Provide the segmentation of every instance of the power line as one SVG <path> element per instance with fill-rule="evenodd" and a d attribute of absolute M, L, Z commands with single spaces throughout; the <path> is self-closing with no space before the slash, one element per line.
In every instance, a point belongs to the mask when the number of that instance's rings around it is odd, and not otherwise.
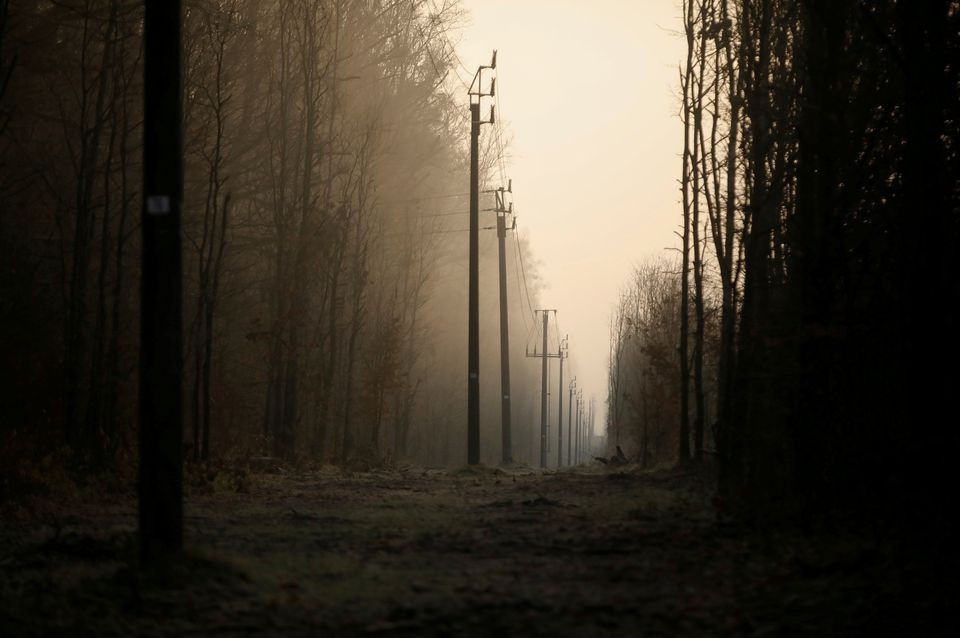
<path fill-rule="evenodd" d="M 470 193 L 452 193 L 450 194 L 443 194 L 430 196 L 426 196 L 393 200 L 392 201 L 396 203 L 410 203 L 430 200 L 443 199 L 462 197 L 468 197 Z"/>
<path fill-rule="evenodd" d="M 529 350 L 529 346 L 531 342 L 531 336 L 534 336 L 535 340 L 539 333 L 540 328 L 535 320 L 527 329 L 527 332 L 525 340 L 525 350 Z"/>
<path fill-rule="evenodd" d="M 448 212 L 431 213 L 427 214 L 419 215 L 416 217 L 423 218 L 444 217 L 448 216 L 465 215 L 469 214 L 469 211 L 450 211 Z"/>
<path fill-rule="evenodd" d="M 502 116 L 496 120 L 494 128 L 495 141 L 496 141 L 498 148 L 498 162 L 501 174 L 501 180 L 505 181 L 505 174 L 506 174 L 504 166 L 505 159 L 504 146 L 502 136 Z M 501 94 L 497 92 L 494 97 L 496 105 L 497 112 L 502 114 L 499 96 Z M 499 79 L 501 74 L 497 74 Z M 501 91 L 502 89 L 502 82 L 501 84 Z"/>
<path fill-rule="evenodd" d="M 556 340 L 558 351 L 560 350 L 563 338 L 562 337 L 562 332 L 559 326 L 558 314 L 555 310 L 554 315 L 554 325 L 556 336 Z"/>
<path fill-rule="evenodd" d="M 460 68 L 463 69 L 468 78 L 470 73 L 463 64 L 456 52 L 455 48 L 445 35 L 440 42 L 444 54 L 447 55 L 447 45 L 450 48 L 449 53 L 457 62 Z M 460 74 L 460 70 L 453 65 L 449 66 L 455 76 L 465 90 L 469 91 L 470 87 Z"/>
<path fill-rule="evenodd" d="M 453 44 L 449 41 L 448 37 L 444 37 L 441 44 L 446 54 L 446 47 L 449 46 L 451 55 L 456 61 L 460 69 L 457 68 L 452 66 L 455 75 L 462 85 L 469 91 L 469 86 L 465 80 L 460 75 L 461 68 L 468 78 L 470 76 L 470 72 L 460 59 Z"/>
<path fill-rule="evenodd" d="M 527 303 L 531 316 L 536 317 L 536 313 L 532 307 L 524 264 L 518 234 L 518 240 L 516 243 L 516 247 L 523 276 L 523 282 L 526 295 Z"/>
<path fill-rule="evenodd" d="M 471 230 L 468 228 L 466 229 L 454 229 L 446 230 L 430 231 L 426 231 L 424 234 L 430 235 L 435 234 L 444 234 L 460 232 L 468 232 Z M 495 230 L 497 226 L 487 226 L 485 227 L 479 227 L 478 231 L 479 230 Z"/>
<path fill-rule="evenodd" d="M 439 68 L 428 45 L 425 48 L 425 49 L 436 74 L 440 81 L 441 86 L 449 73 L 441 73 Z M 428 37 L 419 22 L 416 27 L 426 42 L 429 42 L 431 38 Z M 446 54 L 446 38 L 445 36 L 439 41 L 444 54 Z M 463 80 L 455 69 L 453 69 L 454 74 L 466 89 L 467 87 Z"/>
<path fill-rule="evenodd" d="M 441 40 L 441 44 L 446 54 L 446 47 L 449 46 L 451 55 L 458 65 L 469 78 L 471 73 L 471 72 L 463 63 L 456 51 L 456 48 L 450 40 L 448 35 L 445 31 Z M 431 1 L 430 6 L 434 15 L 440 15 L 441 11 L 438 11 L 436 5 Z M 469 91 L 469 86 L 461 79 L 461 80 Z M 459 72 L 455 69 L 458 78 L 459 80 Z"/>
<path fill-rule="evenodd" d="M 518 259 L 514 257 L 513 262 L 517 294 L 521 312 L 519 314 L 529 337 L 530 328 L 528 327 L 527 314 L 522 310 L 523 302 L 523 294 L 520 289 L 520 285 L 522 282 L 518 265 Z M 519 242 L 515 232 L 514 237 L 515 243 Z"/>

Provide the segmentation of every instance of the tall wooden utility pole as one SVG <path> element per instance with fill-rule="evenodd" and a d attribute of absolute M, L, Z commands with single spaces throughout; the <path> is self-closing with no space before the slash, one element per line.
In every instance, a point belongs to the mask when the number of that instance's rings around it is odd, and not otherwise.
<path fill-rule="evenodd" d="M 587 438 L 588 416 L 588 406 L 587 401 L 581 398 L 581 432 L 580 455 L 580 463 L 583 463 L 586 457 L 587 451 Z"/>
<path fill-rule="evenodd" d="M 587 406 L 586 401 L 581 397 L 580 406 L 581 404 L 580 429 L 580 449 L 579 462 L 582 464 L 585 453 L 587 418 Z"/>
<path fill-rule="evenodd" d="M 182 327 L 180 211 L 183 191 L 181 124 L 181 0 L 146 0 L 144 25 L 144 100 L 141 318 L 139 370 L 139 539 L 141 564 L 157 564 L 182 552 L 182 468 L 181 363 Z"/>
<path fill-rule="evenodd" d="M 493 58 L 490 66 L 479 66 L 468 93 L 471 122 L 470 175 L 469 264 L 468 339 L 468 416 L 467 439 L 467 464 L 478 464 L 480 458 L 479 445 L 480 441 L 479 394 L 479 265 L 478 249 L 479 217 L 479 142 L 480 126 L 485 123 L 492 124 L 495 118 L 492 105 L 490 121 L 480 121 L 480 102 L 483 97 L 493 95 L 493 86 L 490 93 L 483 93 L 482 88 L 482 69 L 496 69 L 496 51 L 494 51 Z"/>
<path fill-rule="evenodd" d="M 591 397 L 589 404 L 589 415 L 587 420 L 587 424 L 585 436 L 585 448 L 584 459 L 589 462 L 592 451 L 592 444 L 594 417 L 595 413 L 594 409 L 595 405 L 594 399 Z"/>
<path fill-rule="evenodd" d="M 469 243 L 469 291 L 468 316 L 468 464 L 479 464 L 479 334 L 478 281 L 478 237 L 479 227 L 478 218 L 479 160 L 480 106 L 479 102 L 470 104 L 471 124 Z"/>
<path fill-rule="evenodd" d="M 538 354 L 535 348 L 533 353 L 526 351 L 526 357 L 538 358 L 542 359 L 541 407 L 540 457 L 540 468 L 547 468 L 547 444 L 548 433 L 547 416 L 548 392 L 547 388 L 548 368 L 548 358 L 558 358 L 560 354 L 549 354 L 548 349 L 548 313 L 552 312 L 556 313 L 556 309 L 546 309 L 535 311 L 543 313 L 543 320 L 542 354 Z"/>
<path fill-rule="evenodd" d="M 567 352 L 568 346 L 568 336 L 560 342 L 558 347 L 559 369 L 558 411 L 558 448 L 557 467 L 560 468 L 563 464 L 563 429 L 562 425 L 563 405 L 563 361 L 568 356 Z"/>
<path fill-rule="evenodd" d="M 579 390 L 576 399 L 575 435 L 574 464 L 579 465 L 579 452 L 580 430 L 580 407 Z"/>
<path fill-rule="evenodd" d="M 548 362 L 548 324 L 549 310 L 543 310 L 543 339 L 542 362 L 542 386 L 541 409 L 540 452 L 540 468 L 546 468 L 547 462 L 547 386 Z"/>
<path fill-rule="evenodd" d="M 495 192 L 499 259 L 500 330 L 501 370 L 501 427 L 502 449 L 502 464 L 512 464 L 511 417 L 511 397 L 509 345 L 508 306 L 505 247 L 506 228 L 506 215 L 512 214 L 513 204 L 506 207 L 504 201 L 504 193 L 512 193 L 512 179 L 505 191 L 502 186 Z"/>
<path fill-rule="evenodd" d="M 571 380 L 569 388 L 568 409 L 567 447 L 567 465 L 572 466 L 572 457 L 573 441 L 572 437 L 573 411 L 573 395 L 576 388 L 576 376 Z"/>

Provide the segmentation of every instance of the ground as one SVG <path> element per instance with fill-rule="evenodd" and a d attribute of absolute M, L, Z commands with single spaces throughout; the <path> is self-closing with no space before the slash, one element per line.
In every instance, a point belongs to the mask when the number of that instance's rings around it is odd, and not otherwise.
<path fill-rule="evenodd" d="M 246 636 L 250 635 L 523 636 L 930 635 L 938 630 L 920 602 L 907 603 L 909 579 L 885 544 L 855 534 L 807 536 L 752 532 L 720 519 L 713 510 L 710 481 L 699 473 L 655 472 L 600 466 L 559 472 L 524 469 L 465 468 L 451 471 L 412 468 L 363 472 L 330 469 L 297 472 L 268 467 L 259 473 L 227 471 L 191 481 L 185 512 L 187 559 L 161 573 L 144 575 L 134 569 L 136 509 L 132 495 L 8 508 L 0 525 L 0 636 Z"/>

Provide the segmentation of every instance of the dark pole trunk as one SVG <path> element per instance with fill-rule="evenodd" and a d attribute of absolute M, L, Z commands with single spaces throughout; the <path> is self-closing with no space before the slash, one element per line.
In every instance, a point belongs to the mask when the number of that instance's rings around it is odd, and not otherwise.
<path fill-rule="evenodd" d="M 573 395 L 573 385 L 571 384 L 568 397 L 568 416 L 567 439 L 567 464 L 568 466 L 572 465 L 572 424 L 573 416 L 572 418 Z"/>
<path fill-rule="evenodd" d="M 511 418 L 511 392 L 509 350 L 509 336 L 508 305 L 505 250 L 506 222 L 505 215 L 498 212 L 497 220 L 499 271 L 500 321 L 501 371 L 501 427 L 502 449 L 502 463 L 507 464 L 512 463 Z"/>
<path fill-rule="evenodd" d="M 548 322 L 549 312 L 543 309 L 542 362 L 541 395 L 540 447 L 540 455 L 539 462 L 541 468 L 546 468 L 547 464 L 547 396 L 548 354 L 547 350 L 548 346 Z"/>
<path fill-rule="evenodd" d="M 558 348 L 559 368 L 558 399 L 558 435 L 557 468 L 562 467 L 563 451 L 563 435 L 562 418 L 563 412 L 562 408 L 563 400 L 563 395 L 562 391 L 563 385 L 563 366 L 564 354 L 562 345 Z"/>
<path fill-rule="evenodd" d="M 468 340 L 468 416 L 467 439 L 467 464 L 478 464 L 480 459 L 479 382 L 479 285 L 478 271 L 479 267 L 478 245 L 479 183 L 479 140 L 480 126 L 479 97 L 478 102 L 470 105 L 471 124 L 470 173 L 469 265 Z"/>
<path fill-rule="evenodd" d="M 182 474 L 181 367 L 182 329 L 180 208 L 182 199 L 181 84 L 181 0 L 152 0 L 146 3 L 144 27 L 144 191 L 143 196 L 140 372 L 139 521 L 141 564 L 156 564 L 182 551 Z"/>

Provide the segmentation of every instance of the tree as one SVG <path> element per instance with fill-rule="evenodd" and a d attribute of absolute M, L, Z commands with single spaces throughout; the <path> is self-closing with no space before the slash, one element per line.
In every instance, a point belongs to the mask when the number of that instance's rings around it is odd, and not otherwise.
<path fill-rule="evenodd" d="M 192 99 L 187 119 L 192 151 L 200 165 L 194 171 L 206 179 L 197 181 L 196 194 L 191 199 L 196 210 L 202 211 L 197 228 L 187 228 L 185 233 L 195 252 L 196 289 L 191 344 L 193 359 L 191 402 L 193 426 L 193 452 L 195 460 L 207 460 L 210 455 L 211 403 L 213 399 L 211 391 L 212 367 L 215 341 L 214 324 L 228 238 L 230 203 L 228 160 L 233 134 L 233 82 L 226 74 L 228 48 L 233 46 L 243 26 L 237 22 L 239 15 L 236 1 L 215 6 L 201 6 L 186 15 L 188 23 L 194 30 L 191 34 L 192 49 L 187 62 L 187 93 Z"/>

